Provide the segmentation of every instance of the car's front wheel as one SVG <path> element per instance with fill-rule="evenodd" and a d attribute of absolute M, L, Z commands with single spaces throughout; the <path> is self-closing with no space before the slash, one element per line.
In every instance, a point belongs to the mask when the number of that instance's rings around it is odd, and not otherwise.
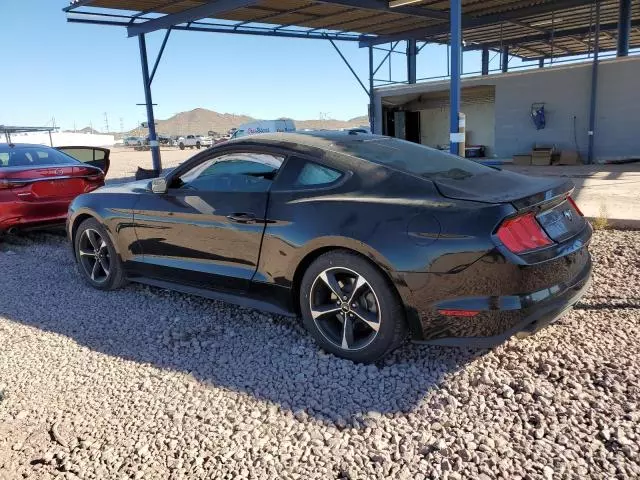
<path fill-rule="evenodd" d="M 179 145 L 180 150 L 184 150 L 185 148 L 184 142 L 183 144 L 182 141 Z"/>
<path fill-rule="evenodd" d="M 111 290 L 119 288 L 126 283 L 124 271 L 121 261 L 104 227 L 93 217 L 82 222 L 76 233 L 74 243 L 74 251 L 81 275 L 86 282 L 95 288 L 103 290 Z"/>
<path fill-rule="evenodd" d="M 396 291 L 385 276 L 376 267 L 363 257 L 347 251 L 337 250 L 320 255 L 309 267 L 303 276 L 300 292 L 300 306 L 304 324 L 306 328 L 323 349 L 336 355 L 356 362 L 369 363 L 379 360 L 402 344 L 407 334 L 404 309 Z"/>
<path fill-rule="evenodd" d="M 196 148 L 199 149 L 201 148 L 201 143 L 199 142 L 196 143 Z"/>

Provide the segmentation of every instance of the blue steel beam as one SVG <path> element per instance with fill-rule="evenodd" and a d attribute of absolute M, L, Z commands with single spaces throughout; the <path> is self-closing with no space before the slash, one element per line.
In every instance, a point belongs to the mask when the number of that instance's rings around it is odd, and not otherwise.
<path fill-rule="evenodd" d="M 587 163 L 592 164 L 594 160 L 595 132 L 596 123 L 597 105 L 598 75 L 599 77 L 599 50 L 600 28 L 600 12 L 601 8 L 600 1 L 596 0 L 595 11 L 594 49 L 593 53 L 592 80 L 591 88 L 590 105 L 589 130 L 588 133 L 588 150 Z"/>
<path fill-rule="evenodd" d="M 407 48 L 406 52 L 407 58 L 407 80 L 409 84 L 415 84 L 417 76 L 417 42 L 414 38 L 407 41 Z"/>
<path fill-rule="evenodd" d="M 291 38 L 314 39 L 326 39 L 328 35 L 333 40 L 358 42 L 362 40 L 363 35 L 340 33 L 327 33 L 323 32 L 309 33 L 305 30 L 275 32 L 271 28 L 255 27 L 244 27 L 241 29 L 234 29 L 234 25 L 224 26 L 217 24 L 210 24 L 203 22 L 193 22 L 190 27 L 180 25 L 172 27 L 172 30 L 217 33 L 223 33 L 245 35 Z M 72 23 L 118 26 L 126 27 L 129 17 L 123 17 L 115 15 L 111 15 L 108 17 L 126 18 L 126 21 L 112 19 L 110 20 L 102 20 L 86 18 L 87 14 L 76 13 L 84 17 L 75 17 L 71 15 L 67 17 L 67 22 Z M 104 18 L 105 14 L 101 14 L 96 18 Z"/>
<path fill-rule="evenodd" d="M 545 43 L 550 41 L 551 37 L 550 33 L 543 33 L 508 39 L 503 39 L 502 42 L 490 42 L 479 45 L 474 45 L 473 50 L 481 47 L 496 48 L 506 45 L 513 46 L 524 45 L 528 43 Z M 577 27 L 561 30 L 556 30 L 553 36 L 555 40 L 590 34 L 593 27 L 587 26 L 585 27 Z M 608 23 L 602 23 L 600 28 L 601 32 L 614 31 L 618 28 L 618 22 L 610 22 Z M 640 19 L 630 21 L 632 26 L 640 26 Z"/>
<path fill-rule="evenodd" d="M 292 10 L 273 12 L 267 15 L 255 18 L 251 20 L 244 21 L 234 25 L 234 29 L 250 23 L 263 23 L 264 20 L 270 20 L 278 17 L 301 12 L 315 5 L 312 3 L 308 3 L 308 4 Z"/>
<path fill-rule="evenodd" d="M 372 134 L 375 134 L 375 107 L 374 84 L 374 74 L 373 67 L 374 63 L 373 54 L 373 48 L 371 45 L 368 50 L 369 58 L 369 116 L 370 130 Z"/>
<path fill-rule="evenodd" d="M 77 8 L 79 8 L 84 6 L 88 6 L 95 0 L 76 0 L 70 5 L 64 8 L 63 9 L 64 12 L 69 12 Z"/>
<path fill-rule="evenodd" d="M 508 72 L 510 49 L 508 45 L 504 47 L 503 48 L 501 54 L 502 54 L 501 59 L 501 69 L 502 73 L 506 73 Z"/>
<path fill-rule="evenodd" d="M 398 41 L 391 45 L 391 47 L 389 51 L 388 50 L 385 56 L 379 64 L 377 68 L 376 67 L 374 71 L 373 70 L 372 77 L 376 74 L 386 61 L 392 53 L 394 53 L 395 49 L 398 45 L 400 42 Z M 373 51 L 374 47 L 371 47 L 371 51 Z"/>
<path fill-rule="evenodd" d="M 459 131 L 459 120 L 461 85 L 461 67 L 462 45 L 462 9 L 461 0 L 450 0 L 450 32 L 451 54 L 450 59 L 451 67 L 450 90 L 450 152 L 455 155 L 460 154 L 459 149 L 460 144 Z M 466 152 L 461 152 L 462 157 Z"/>
<path fill-rule="evenodd" d="M 530 16 L 550 13 L 554 11 L 590 4 L 594 0 L 560 0 L 523 8 L 511 10 L 506 12 L 477 17 L 465 16 L 462 21 L 462 28 L 476 28 Z M 395 34 L 389 35 L 382 35 L 372 40 L 362 40 L 360 47 L 366 47 L 370 43 L 374 45 L 385 43 L 398 40 L 406 40 L 410 38 L 422 39 L 445 34 L 449 31 L 449 25 L 445 22 L 440 24 L 428 27 L 409 30 Z"/>
<path fill-rule="evenodd" d="M 358 75 L 352 67 L 346 58 L 331 38 L 327 37 L 327 38 L 339 55 L 351 72 L 363 89 L 368 96 L 372 94 L 363 83 Z"/>
<path fill-rule="evenodd" d="M 488 75 L 489 73 L 489 49 L 488 47 L 484 47 L 482 48 L 481 69 L 481 74 L 484 75 Z"/>
<path fill-rule="evenodd" d="M 192 22 L 203 18 L 222 14 L 226 12 L 245 7 L 258 3 L 258 0 L 210 0 L 205 4 L 179 12 L 167 15 L 140 23 L 134 24 L 127 28 L 128 36 L 130 37 L 172 27 L 180 24 Z"/>
<path fill-rule="evenodd" d="M 149 80 L 150 85 L 153 81 L 156 72 L 163 54 L 171 32 L 172 28 L 167 29 L 167 30 L 160 49 L 153 68 L 149 79 Z"/>
<path fill-rule="evenodd" d="M 629 44 L 631 28 L 631 0 L 619 0 L 619 24 L 618 31 L 617 54 L 618 57 L 628 56 L 629 52 Z"/>
<path fill-rule="evenodd" d="M 159 146 L 157 140 L 155 125 L 154 113 L 149 72 L 145 34 L 138 35 L 143 80 L 145 97 L 145 102 L 149 132 L 149 144 L 151 149 L 153 166 L 155 175 L 159 176 L 162 170 Z"/>
<path fill-rule="evenodd" d="M 143 10 L 132 15 L 130 23 L 134 23 L 135 19 L 141 17 L 150 13 L 156 12 L 170 6 L 174 6 L 184 2 L 187 0 L 170 0 L 160 5 L 153 7 L 155 8 Z"/>

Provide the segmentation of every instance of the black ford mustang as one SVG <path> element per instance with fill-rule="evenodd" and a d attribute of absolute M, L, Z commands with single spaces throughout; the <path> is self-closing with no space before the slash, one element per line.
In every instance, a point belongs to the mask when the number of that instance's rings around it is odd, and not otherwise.
<path fill-rule="evenodd" d="M 570 196 L 573 186 L 565 180 L 529 177 L 488 167 L 426 147 L 396 139 L 352 133 L 268 134 L 231 141 L 201 152 L 162 178 L 103 188 L 77 198 L 69 208 L 68 231 L 80 271 L 89 284 L 100 289 L 115 289 L 130 280 L 213 298 L 286 315 L 300 315 L 307 329 L 325 350 L 355 361 L 371 363 L 400 345 L 409 334 L 414 341 L 453 346 L 493 346 L 516 334 L 531 333 L 555 320 L 583 294 L 590 280 L 591 262 L 587 247 L 592 231 Z"/>

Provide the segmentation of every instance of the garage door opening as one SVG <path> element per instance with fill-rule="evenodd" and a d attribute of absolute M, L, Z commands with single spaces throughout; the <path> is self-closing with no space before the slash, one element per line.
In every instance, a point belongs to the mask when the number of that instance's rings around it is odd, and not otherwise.
<path fill-rule="evenodd" d="M 449 150 L 449 126 L 450 110 L 448 89 L 425 93 L 384 98 L 383 134 L 444 150 Z M 495 150 L 495 85 L 487 85 L 462 88 L 461 112 L 466 115 L 466 156 L 479 158 L 492 157 Z"/>

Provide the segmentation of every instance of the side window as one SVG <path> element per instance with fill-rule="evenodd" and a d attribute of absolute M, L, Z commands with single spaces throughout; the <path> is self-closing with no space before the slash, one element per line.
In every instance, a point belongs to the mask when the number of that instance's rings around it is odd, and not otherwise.
<path fill-rule="evenodd" d="M 337 180 L 342 176 L 341 172 L 320 165 L 312 162 L 306 162 L 294 182 L 294 187 L 319 186 L 331 184 Z"/>
<path fill-rule="evenodd" d="M 180 177 L 176 187 L 185 190 L 231 192 L 264 192 L 268 191 L 285 158 L 275 155 L 249 152 L 235 153 L 218 156 L 205 161 Z"/>

